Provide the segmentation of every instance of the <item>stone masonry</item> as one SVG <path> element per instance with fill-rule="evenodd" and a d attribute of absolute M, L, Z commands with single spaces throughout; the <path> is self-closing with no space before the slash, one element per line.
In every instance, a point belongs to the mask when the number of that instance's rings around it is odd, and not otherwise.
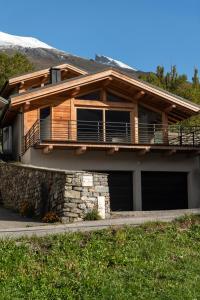
<path fill-rule="evenodd" d="M 83 220 L 85 215 L 92 210 L 98 210 L 102 217 L 109 218 L 110 212 L 109 190 L 108 185 L 107 174 L 81 171 L 67 171 L 52 169 L 42 168 L 15 163 L 8 163 L 0 162 L 0 200 L 5 207 L 18 211 L 21 205 L 24 201 L 29 202 L 34 209 L 34 212 L 37 217 L 42 218 L 47 212 L 52 211 L 56 213 L 64 223 Z"/>

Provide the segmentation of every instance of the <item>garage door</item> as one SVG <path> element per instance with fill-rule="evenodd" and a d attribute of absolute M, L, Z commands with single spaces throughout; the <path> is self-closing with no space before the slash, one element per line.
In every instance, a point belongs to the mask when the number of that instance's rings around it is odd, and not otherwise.
<path fill-rule="evenodd" d="M 132 172 L 112 171 L 107 171 L 105 172 L 109 174 L 108 179 L 110 198 L 111 210 L 114 211 L 128 211 L 133 210 L 133 187 Z"/>
<path fill-rule="evenodd" d="M 188 208 L 188 204 L 187 181 L 187 173 L 183 172 L 142 172 L 142 210 L 161 210 L 180 209 L 184 209 Z"/>

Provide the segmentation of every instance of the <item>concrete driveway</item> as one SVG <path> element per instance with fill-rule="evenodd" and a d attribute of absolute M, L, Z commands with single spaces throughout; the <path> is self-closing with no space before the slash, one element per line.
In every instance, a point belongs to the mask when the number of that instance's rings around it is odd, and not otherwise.
<path fill-rule="evenodd" d="M 14 212 L 1 206 L 0 207 L 0 230 L 4 229 L 15 228 L 19 228 L 17 227 L 24 228 L 31 226 L 38 226 L 44 224 L 45 223 L 39 222 L 29 218 L 25 218 Z"/>
<path fill-rule="evenodd" d="M 117 227 L 127 225 L 133 226 L 137 226 L 146 222 L 157 221 L 171 221 L 176 218 L 182 216 L 186 214 L 200 214 L 200 209 L 177 210 L 171 211 L 165 211 L 143 212 L 127 212 L 119 213 L 119 215 L 115 214 L 115 218 L 103 220 L 95 221 L 87 221 L 79 222 L 68 224 L 60 224 L 50 225 L 35 221 L 31 219 L 23 218 L 7 209 L 0 207 L 0 238 L 6 238 L 4 237 L 14 238 L 18 238 L 24 236 L 42 236 L 50 234 L 54 234 L 70 232 L 87 231 L 93 231 L 105 229 L 111 227 Z"/>

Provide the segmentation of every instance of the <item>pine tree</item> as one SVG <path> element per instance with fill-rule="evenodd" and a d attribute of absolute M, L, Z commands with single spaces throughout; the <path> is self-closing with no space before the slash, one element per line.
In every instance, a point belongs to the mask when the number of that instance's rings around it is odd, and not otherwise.
<path fill-rule="evenodd" d="M 9 78 L 13 76 L 22 74 L 28 72 L 30 72 L 34 70 L 34 66 L 33 65 L 28 59 L 26 56 L 19 53 L 15 53 L 15 54 L 11 56 L 5 53 L 0 53 L 0 88 L 2 87 L 5 82 Z"/>
<path fill-rule="evenodd" d="M 199 83 L 198 70 L 196 67 L 194 70 L 194 76 L 192 78 L 193 87 L 195 88 L 199 87 Z"/>

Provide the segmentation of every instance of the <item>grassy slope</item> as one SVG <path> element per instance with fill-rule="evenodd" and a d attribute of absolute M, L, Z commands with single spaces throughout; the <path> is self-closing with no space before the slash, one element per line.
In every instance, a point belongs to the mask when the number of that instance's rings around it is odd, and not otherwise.
<path fill-rule="evenodd" d="M 90 233 L 82 233 L 60 235 L 42 238 L 22 239 L 16 242 L 8 240 L 1 241 L 0 246 L 0 299 L 95 299 L 174 299 L 200 299 L 200 217 L 189 217 L 181 221 L 172 223 L 148 224 L 135 228 L 127 228 Z"/>

